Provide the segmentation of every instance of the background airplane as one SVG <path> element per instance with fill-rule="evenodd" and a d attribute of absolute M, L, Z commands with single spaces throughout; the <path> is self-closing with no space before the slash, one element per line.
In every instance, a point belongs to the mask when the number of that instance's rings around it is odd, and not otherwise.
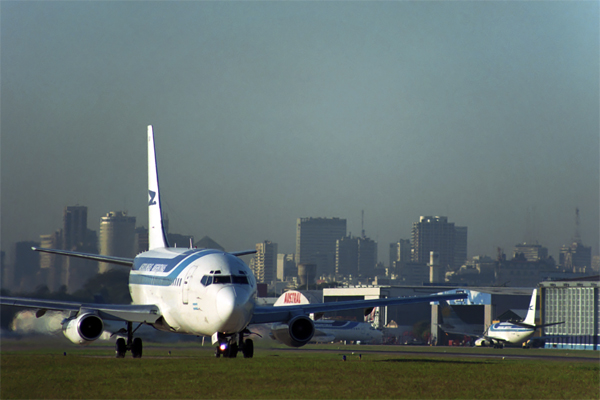
<path fill-rule="evenodd" d="M 362 322 L 330 320 L 315 320 L 315 332 L 311 342 L 353 341 L 363 343 L 380 343 L 383 336 L 382 332 L 374 328 L 371 324 Z"/>
<path fill-rule="evenodd" d="M 492 346 L 496 348 L 502 348 L 505 344 L 517 345 L 521 345 L 533 336 L 536 330 L 545 327 L 564 323 L 565 321 L 540 325 L 535 325 L 535 314 L 537 298 L 537 289 L 533 289 L 530 303 L 526 317 L 522 322 L 498 322 L 491 324 L 480 338 L 475 341 L 475 346 Z"/>
<path fill-rule="evenodd" d="M 133 304 L 102 304 L 44 300 L 28 298 L 0 297 L 0 304 L 35 309 L 38 318 L 49 310 L 66 311 L 70 314 L 62 323 L 63 334 L 74 343 L 84 345 L 95 341 L 103 334 L 105 320 L 123 322 L 126 326 L 118 331 L 115 346 L 115 353 L 118 358 L 123 358 L 128 350 L 134 358 L 142 357 L 142 339 L 133 335 L 139 327 L 145 324 L 163 331 L 201 336 L 211 336 L 213 345 L 216 345 L 216 356 L 235 357 L 240 350 L 246 359 L 252 357 L 254 352 L 253 340 L 246 337 L 252 334 L 248 328 L 249 324 L 273 324 L 272 331 L 275 338 L 288 346 L 299 347 L 309 342 L 315 334 L 315 324 L 308 314 L 342 310 L 465 298 L 466 294 L 447 294 L 416 297 L 361 300 L 314 304 L 300 304 L 283 307 L 268 307 L 256 306 L 255 300 L 257 288 L 256 280 L 250 268 L 238 257 L 256 252 L 251 250 L 230 253 L 216 250 L 169 247 L 163 224 L 153 128 L 149 125 L 147 129 L 148 151 L 148 182 L 149 250 L 141 253 L 133 259 L 51 249 L 33 248 L 38 251 L 117 264 L 131 268 L 128 285 Z"/>

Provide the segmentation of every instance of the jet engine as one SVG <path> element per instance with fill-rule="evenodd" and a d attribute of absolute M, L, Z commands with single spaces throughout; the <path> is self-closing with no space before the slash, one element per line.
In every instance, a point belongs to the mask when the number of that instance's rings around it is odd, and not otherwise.
<path fill-rule="evenodd" d="M 63 333 L 68 339 L 74 343 L 82 345 L 86 345 L 98 339 L 101 335 L 104 329 L 104 324 L 102 319 L 95 314 L 87 313 L 89 314 L 82 314 L 75 318 L 71 318 L 64 320 L 62 324 L 63 328 Z"/>
<path fill-rule="evenodd" d="M 300 315 L 293 318 L 286 324 L 280 324 L 272 326 L 272 334 L 275 339 L 288 346 L 293 347 L 301 347 L 308 343 L 313 336 L 315 329 L 313 320 L 308 317 L 303 315 Z"/>
<path fill-rule="evenodd" d="M 480 338 L 476 340 L 474 345 L 477 347 L 492 347 L 492 346 L 496 347 L 496 343 L 493 341 L 488 339 L 482 338 Z"/>

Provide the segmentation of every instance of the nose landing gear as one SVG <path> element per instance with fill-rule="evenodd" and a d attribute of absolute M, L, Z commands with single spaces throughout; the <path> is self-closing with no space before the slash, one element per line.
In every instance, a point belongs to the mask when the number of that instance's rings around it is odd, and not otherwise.
<path fill-rule="evenodd" d="M 252 339 L 244 339 L 244 334 L 249 334 L 252 332 L 245 330 L 237 334 L 238 338 L 235 334 L 228 336 L 222 334 L 218 334 L 218 345 L 216 348 L 215 356 L 218 358 L 222 356 L 225 358 L 235 358 L 240 350 L 245 358 L 253 358 L 254 348 Z"/>

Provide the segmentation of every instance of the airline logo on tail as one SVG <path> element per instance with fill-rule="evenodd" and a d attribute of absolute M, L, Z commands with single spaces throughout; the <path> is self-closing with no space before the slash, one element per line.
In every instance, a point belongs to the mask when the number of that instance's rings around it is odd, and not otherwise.
<path fill-rule="evenodd" d="M 149 205 L 155 205 L 157 204 L 155 198 L 156 196 L 156 192 L 152 191 L 149 191 Z"/>

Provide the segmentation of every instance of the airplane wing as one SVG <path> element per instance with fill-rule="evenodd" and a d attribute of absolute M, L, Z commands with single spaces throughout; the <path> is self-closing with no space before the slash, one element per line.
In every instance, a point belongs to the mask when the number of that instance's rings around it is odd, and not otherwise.
<path fill-rule="evenodd" d="M 71 251 L 53 249 L 33 247 L 32 246 L 32 250 L 42 252 L 61 255 L 94 260 L 101 262 L 111 263 L 129 267 L 133 267 L 133 259 L 129 258 L 109 256 L 95 254 L 75 252 Z"/>
<path fill-rule="evenodd" d="M 1 296 L 0 301 L 1 305 L 21 307 L 38 310 L 35 316 L 40 317 L 48 310 L 59 311 L 76 312 L 80 313 L 87 312 L 97 313 L 99 317 L 107 320 L 146 323 L 155 323 L 161 315 L 160 309 L 155 305 L 143 305 L 109 304 L 83 303 L 67 301 L 60 301 L 7 297 Z"/>
<path fill-rule="evenodd" d="M 425 302 L 432 302 L 442 300 L 447 300 L 464 299 L 468 295 L 464 293 L 457 293 L 453 294 L 440 294 L 416 297 L 401 297 L 365 300 L 357 300 L 325 303 L 303 304 L 299 305 L 275 307 L 256 307 L 253 318 L 249 324 L 272 323 L 284 323 L 298 315 L 304 315 L 312 313 L 319 313 L 344 310 L 376 307 L 394 305 L 411 304 Z"/>

